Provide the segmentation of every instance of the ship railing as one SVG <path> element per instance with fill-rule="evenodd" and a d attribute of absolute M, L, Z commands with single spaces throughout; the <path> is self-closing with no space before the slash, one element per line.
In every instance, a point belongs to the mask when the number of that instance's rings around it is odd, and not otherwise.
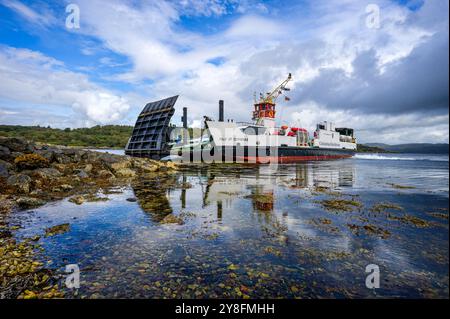
<path fill-rule="evenodd" d="M 263 125 L 259 125 L 251 122 L 236 122 L 237 125 L 242 126 L 261 126 Z"/>
<path fill-rule="evenodd" d="M 262 125 L 260 125 L 253 122 L 248 122 L 241 121 L 237 122 L 234 122 L 240 126 L 252 126 L 265 127 Z M 280 130 L 283 128 L 275 126 L 274 128 L 273 126 L 273 129 Z"/>

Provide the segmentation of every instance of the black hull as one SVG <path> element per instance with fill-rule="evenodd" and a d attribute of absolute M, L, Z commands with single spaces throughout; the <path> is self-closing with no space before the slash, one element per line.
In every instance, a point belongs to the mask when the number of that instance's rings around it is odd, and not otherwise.
<path fill-rule="evenodd" d="M 355 150 L 341 149 L 313 148 L 297 147 L 279 147 L 275 148 L 261 147 L 219 147 L 212 149 L 191 149 L 190 152 L 176 154 L 172 152 L 171 155 L 180 156 L 182 157 L 183 162 L 237 162 L 260 163 L 269 163 L 277 162 L 282 163 L 308 161 L 327 160 L 339 159 L 352 157 L 355 153 Z"/>

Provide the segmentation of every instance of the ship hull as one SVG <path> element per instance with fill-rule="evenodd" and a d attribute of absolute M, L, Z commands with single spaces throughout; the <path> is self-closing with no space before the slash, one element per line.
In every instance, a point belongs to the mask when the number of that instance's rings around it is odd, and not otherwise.
<path fill-rule="evenodd" d="M 188 152 L 175 154 L 174 155 L 182 156 L 184 162 L 234 162 L 257 163 L 289 163 L 307 161 L 315 161 L 340 159 L 352 157 L 356 151 L 347 149 L 337 149 L 302 147 L 279 147 L 275 148 L 257 147 L 220 147 L 212 149 L 192 149 Z"/>

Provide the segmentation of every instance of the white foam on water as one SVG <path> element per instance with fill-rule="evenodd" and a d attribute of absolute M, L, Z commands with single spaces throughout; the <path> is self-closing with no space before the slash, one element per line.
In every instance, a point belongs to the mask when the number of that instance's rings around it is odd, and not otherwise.
<path fill-rule="evenodd" d="M 409 154 L 404 156 L 392 155 L 370 154 L 356 154 L 355 153 L 354 158 L 358 159 L 371 160 L 391 160 L 414 161 L 447 161 L 448 163 L 449 159 L 448 156 L 444 156 L 438 155 L 440 156 L 426 155 L 415 155 Z"/>

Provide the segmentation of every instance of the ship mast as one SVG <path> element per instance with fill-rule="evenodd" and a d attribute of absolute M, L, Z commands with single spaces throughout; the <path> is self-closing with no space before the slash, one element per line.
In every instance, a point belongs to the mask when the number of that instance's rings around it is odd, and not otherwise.
<path fill-rule="evenodd" d="M 287 88 L 286 87 L 287 83 L 292 79 L 292 77 L 291 73 L 289 73 L 287 78 L 279 85 L 270 92 L 266 93 L 266 97 L 262 99 L 263 100 L 259 102 L 274 103 L 275 103 L 276 99 L 284 92 L 282 91 L 288 91 L 291 89 Z"/>
<path fill-rule="evenodd" d="M 258 102 L 256 102 L 256 97 L 255 100 L 253 115 L 253 120 L 259 125 L 263 125 L 272 128 L 275 126 L 275 113 L 276 115 L 275 106 L 275 102 L 278 97 L 283 94 L 284 91 L 289 91 L 290 89 L 286 87 L 288 83 L 292 78 L 291 73 L 289 73 L 288 77 L 280 84 L 276 87 L 270 92 L 266 93 L 266 97 L 260 92 L 260 97 Z"/>

